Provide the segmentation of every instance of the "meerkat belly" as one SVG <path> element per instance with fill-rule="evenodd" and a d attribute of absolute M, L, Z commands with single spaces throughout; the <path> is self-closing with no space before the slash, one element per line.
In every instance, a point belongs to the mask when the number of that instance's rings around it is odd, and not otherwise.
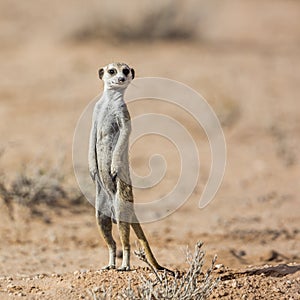
<path fill-rule="evenodd" d="M 97 145 L 98 159 L 99 159 L 106 162 L 110 164 L 111 162 L 112 157 L 119 135 L 119 131 L 116 123 L 108 127 L 104 126 L 99 130 L 97 136 L 98 134 L 97 142 L 96 147 Z"/>
<path fill-rule="evenodd" d="M 108 188 L 111 184 L 111 168 L 113 153 L 119 134 L 116 124 L 115 124 L 108 127 L 104 126 L 98 130 L 97 137 L 96 149 L 97 153 L 97 162 L 99 171 L 99 175 L 103 184 Z"/>

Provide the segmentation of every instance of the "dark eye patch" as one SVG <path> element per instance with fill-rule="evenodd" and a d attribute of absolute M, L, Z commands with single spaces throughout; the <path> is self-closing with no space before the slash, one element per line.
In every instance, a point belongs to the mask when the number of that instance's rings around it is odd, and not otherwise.
<path fill-rule="evenodd" d="M 129 76 L 128 75 L 130 72 L 130 70 L 126 68 L 124 70 L 123 68 L 123 73 L 125 76 Z"/>
<path fill-rule="evenodd" d="M 111 75 L 115 75 L 117 72 L 118 71 L 114 68 L 110 69 L 109 68 L 108 73 Z"/>

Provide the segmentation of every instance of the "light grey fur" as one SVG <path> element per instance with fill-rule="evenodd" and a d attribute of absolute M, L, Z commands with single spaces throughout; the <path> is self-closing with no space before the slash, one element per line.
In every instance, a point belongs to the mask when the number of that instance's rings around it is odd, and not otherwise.
<path fill-rule="evenodd" d="M 129 172 L 128 145 L 131 129 L 130 116 L 126 105 L 124 101 L 124 96 L 125 90 L 131 81 L 133 76 L 131 72 L 126 76 L 122 73 L 124 68 L 131 70 L 126 64 L 111 64 L 103 68 L 104 73 L 102 77 L 104 84 L 104 91 L 100 100 L 96 103 L 93 114 L 89 151 L 89 168 L 90 174 L 96 185 L 96 199 L 95 204 L 97 220 L 102 234 L 109 247 L 109 264 L 106 268 L 115 268 L 116 246 L 111 233 L 111 221 L 118 223 L 119 227 L 128 227 L 130 224 L 121 223 L 119 219 L 121 211 L 120 204 L 119 193 L 117 193 L 117 178 L 122 181 L 131 186 L 131 182 Z M 129 269 L 130 265 L 130 260 L 129 245 L 123 245 L 123 258 L 122 269 Z M 113 69 L 117 72 L 112 75 L 108 73 L 108 69 Z M 125 228 L 129 235 L 129 228 Z M 118 229 L 124 232 L 123 228 Z"/>
<path fill-rule="evenodd" d="M 129 137 L 131 130 L 130 114 L 124 101 L 124 94 L 126 89 L 134 77 L 134 70 L 124 63 L 112 63 L 99 70 L 99 76 L 104 82 L 104 91 L 100 100 L 96 103 L 93 114 L 92 124 L 89 147 L 89 168 L 90 174 L 96 185 L 96 199 L 95 204 L 96 212 L 96 216 L 100 231 L 109 249 L 109 264 L 104 269 L 115 268 L 116 262 L 116 244 L 112 236 L 112 222 L 117 223 L 123 250 L 123 259 L 122 264 L 119 270 L 130 270 L 130 246 L 129 242 L 130 224 L 135 232 L 151 264 L 158 270 L 165 270 L 172 272 L 159 265 L 152 252 L 142 229 L 135 215 L 133 208 L 133 198 L 129 167 L 128 149 L 129 145 Z"/>
<path fill-rule="evenodd" d="M 128 141 L 131 128 L 127 107 L 123 99 L 123 91 L 105 90 L 101 98 L 96 104 L 94 109 L 90 139 L 89 158 L 89 167 L 91 176 L 95 182 L 99 185 L 99 191 L 105 193 L 107 197 L 114 199 L 116 191 L 116 182 L 112 179 L 117 176 L 128 184 L 131 184 L 129 173 L 128 148 Z M 101 210 L 105 214 L 114 217 L 112 203 L 105 201 L 105 203 L 96 203 L 96 208 Z"/>

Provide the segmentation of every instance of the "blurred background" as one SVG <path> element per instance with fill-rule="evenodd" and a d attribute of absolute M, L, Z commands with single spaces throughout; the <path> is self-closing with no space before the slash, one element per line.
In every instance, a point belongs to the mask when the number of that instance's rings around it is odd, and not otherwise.
<path fill-rule="evenodd" d="M 158 234 L 164 228 L 169 244 L 184 245 L 206 235 L 209 251 L 220 253 L 221 261 L 235 265 L 260 262 L 261 254 L 273 250 L 285 252 L 287 259 L 295 259 L 299 239 L 299 186 L 300 88 L 300 2 L 296 0 L 197 0 L 129 1 L 113 0 L 109 1 L 93 0 L 34 1 L 0 0 L 0 124 L 1 173 L 7 182 L 1 193 L 7 204 L 11 198 L 7 194 L 15 195 L 10 183 L 21 184 L 15 178 L 28 166 L 39 168 L 38 177 L 55 168 L 73 188 L 77 188 L 72 169 L 72 140 L 77 120 L 88 103 L 102 91 L 102 84 L 96 75 L 99 68 L 113 61 L 126 62 L 135 69 L 137 77 L 165 77 L 185 83 L 203 95 L 218 115 L 225 134 L 228 152 L 226 172 L 222 186 L 212 204 L 203 211 L 195 209 L 210 167 L 210 150 L 202 131 L 180 112 L 172 111 L 175 117 L 187 126 L 198 145 L 203 173 L 191 202 L 159 225 L 151 224 L 148 228 L 155 245 L 160 246 L 164 241 Z M 95 257 L 98 250 L 98 236 L 90 211 L 84 216 L 77 217 L 74 223 L 79 223 L 86 217 L 86 231 L 78 238 L 71 240 L 68 251 L 77 245 L 84 245 Z M 12 238 L 29 240 L 23 233 L 31 232 L 32 215 L 28 215 L 26 226 L 22 223 L 14 234 L 8 224 L 2 236 L 9 247 Z M 54 225 L 45 241 L 54 247 L 66 242 L 74 228 L 70 225 L 62 236 Z M 151 142 L 138 146 L 132 160 L 137 168 L 145 165 L 144 154 L 151 146 Z M 178 252 L 165 253 L 165 261 L 176 260 Z M 70 269 L 72 265 L 61 265 L 54 254 L 55 268 Z M 132 115 L 155 108 L 150 105 L 132 111 Z M 54 188 L 60 197 L 66 197 L 57 181 Z M 280 238 L 272 239 L 269 228 L 279 232 Z M 38 240 L 32 235 L 29 239 L 38 246 Z M 250 254 L 242 245 L 253 246 Z M 176 154 L 171 153 L 168 159 L 176 161 Z M 36 267 L 43 270 L 45 262 L 40 262 Z M 25 197 L 23 192 L 19 192 L 19 202 Z M 178 230 L 178 220 L 186 225 Z M 88 260 L 81 262 L 84 266 L 93 264 Z M 15 270 L 7 265 L 2 270 Z M 175 181 L 171 178 L 167 184 L 171 186 Z M 46 217 L 49 222 L 58 216 Z M 13 261 L 14 257 L 7 254 L 7 259 Z M 288 231 L 290 240 L 283 234 Z M 234 237 L 231 241 L 228 232 Z M 263 240 L 260 244 L 257 235 Z"/>
<path fill-rule="evenodd" d="M 102 85 L 96 76 L 98 68 L 112 61 L 124 61 L 136 68 L 137 76 L 162 76 L 183 82 L 204 95 L 217 113 L 230 137 L 237 128 L 244 128 L 239 133 L 245 138 L 251 134 L 258 135 L 268 133 L 276 139 L 276 134 L 291 135 L 290 131 L 297 127 L 299 100 L 299 48 L 300 38 L 298 1 L 289 0 L 261 1 L 191 1 L 154 1 L 150 3 L 138 1 L 125 2 L 116 0 L 110 1 L 90 0 L 83 5 L 82 1 L 29 1 L 25 2 L 0 0 L 1 78 L 0 82 L 1 116 L 1 147 L 7 152 L 3 163 L 15 169 L 23 162 L 38 156 L 53 158 L 60 149 L 69 152 L 76 122 L 85 106 L 101 91 Z M 297 152 L 291 136 L 287 140 L 289 150 L 284 159 L 294 161 Z M 264 152 L 264 147 L 255 143 L 256 150 L 254 159 L 258 158 L 258 152 Z M 265 160 L 265 155 L 261 153 L 261 159 Z"/>

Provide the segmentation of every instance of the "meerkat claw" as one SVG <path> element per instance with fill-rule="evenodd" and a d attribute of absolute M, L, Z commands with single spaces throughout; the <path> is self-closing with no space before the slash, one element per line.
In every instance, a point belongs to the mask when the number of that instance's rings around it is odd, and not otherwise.
<path fill-rule="evenodd" d="M 101 268 L 103 270 L 109 270 L 116 269 L 115 265 L 108 265 Z"/>
<path fill-rule="evenodd" d="M 115 183 L 116 182 L 117 174 L 116 172 L 112 174 L 112 181 Z"/>
<path fill-rule="evenodd" d="M 130 266 L 122 266 L 118 268 L 117 271 L 130 271 Z"/>

